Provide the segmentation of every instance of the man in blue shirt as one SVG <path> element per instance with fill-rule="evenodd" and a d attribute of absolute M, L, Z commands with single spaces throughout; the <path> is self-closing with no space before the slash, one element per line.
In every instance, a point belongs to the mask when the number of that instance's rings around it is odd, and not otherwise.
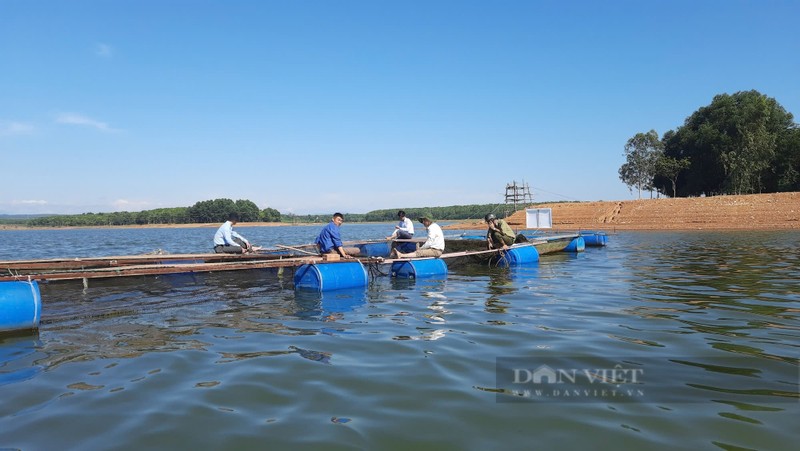
<path fill-rule="evenodd" d="M 321 254 L 338 254 L 345 258 L 352 258 L 352 255 L 357 255 L 360 251 L 356 248 L 345 248 L 340 238 L 339 228 L 344 221 L 343 214 L 336 212 L 333 216 L 330 223 L 322 229 L 315 242 L 318 246 Z"/>

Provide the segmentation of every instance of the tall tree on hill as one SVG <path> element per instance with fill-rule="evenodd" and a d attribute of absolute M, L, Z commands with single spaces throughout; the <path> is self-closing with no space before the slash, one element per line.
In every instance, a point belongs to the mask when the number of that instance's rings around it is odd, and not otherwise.
<path fill-rule="evenodd" d="M 236 205 L 233 200 L 226 198 L 221 198 L 217 199 L 197 202 L 191 207 L 189 207 L 189 216 L 192 222 L 197 223 L 213 223 L 226 221 L 229 214 L 236 211 Z"/>
<path fill-rule="evenodd" d="M 261 212 L 257 205 L 253 201 L 240 199 L 235 202 L 235 211 L 239 214 L 241 222 L 252 222 L 259 221 L 261 216 L 260 214 Z"/>
<path fill-rule="evenodd" d="M 260 216 L 260 220 L 267 222 L 281 222 L 281 213 L 277 210 L 273 208 L 268 207 L 261 211 Z"/>
<path fill-rule="evenodd" d="M 773 191 L 800 191 L 800 126 L 795 125 L 779 137 L 777 145 L 778 151 L 773 169 L 765 179 L 765 184 L 768 190 Z"/>
<path fill-rule="evenodd" d="M 672 186 L 672 197 L 676 197 L 676 193 L 677 179 L 683 170 L 687 169 L 692 164 L 689 158 L 682 159 L 678 159 L 666 156 L 662 154 L 656 163 L 655 173 L 657 177 L 663 177 L 670 181 Z M 666 191 L 664 187 L 661 191 Z"/>
<path fill-rule="evenodd" d="M 772 192 L 797 186 L 798 179 L 795 173 L 800 172 L 799 161 L 791 156 L 794 141 L 793 132 L 797 127 L 792 116 L 774 99 L 753 90 L 715 96 L 710 105 L 702 107 L 686 119 L 684 124 L 675 131 L 664 133 L 664 152 L 666 156 L 679 160 L 687 158 L 691 160 L 690 166 L 683 171 L 681 177 L 683 181 L 675 193 L 681 196 L 708 194 L 737 194 L 759 192 Z M 656 178 L 656 185 L 662 186 L 663 179 Z"/>
<path fill-rule="evenodd" d="M 638 191 L 638 197 L 641 198 L 641 193 L 643 189 L 648 190 L 652 190 L 654 177 L 656 173 L 656 163 L 663 153 L 663 146 L 655 130 L 651 130 L 646 133 L 637 133 L 634 137 L 630 138 L 625 146 L 625 152 L 626 162 L 620 167 L 619 172 L 620 179 L 632 190 L 635 186 Z"/>

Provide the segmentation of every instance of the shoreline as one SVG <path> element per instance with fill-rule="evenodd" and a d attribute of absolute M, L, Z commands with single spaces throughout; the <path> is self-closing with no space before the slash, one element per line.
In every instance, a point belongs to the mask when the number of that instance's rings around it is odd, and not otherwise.
<path fill-rule="evenodd" d="M 143 229 L 166 228 L 217 228 L 223 223 L 191 223 L 187 224 L 162 224 L 132 225 L 79 226 L 38 227 L 31 227 L 22 225 L 8 224 L 0 225 L 0 230 L 56 230 L 79 229 Z M 299 226 L 316 225 L 316 223 L 290 223 L 268 222 L 239 222 L 236 227 L 261 227 L 292 226 Z"/>
<path fill-rule="evenodd" d="M 641 199 L 621 201 L 552 202 L 533 205 L 532 208 L 552 208 L 552 225 L 554 230 L 649 231 L 685 231 L 708 230 L 724 231 L 769 230 L 800 230 L 800 192 L 781 193 L 738 195 L 726 195 L 709 197 Z M 33 227 L 10 224 L 0 225 L 0 230 L 124 229 L 165 228 L 217 228 L 221 223 L 205 223 L 201 224 L 152 224 L 148 225 Z M 441 228 L 445 229 L 485 230 L 486 226 L 482 219 L 474 220 L 458 220 Z M 263 227 L 325 225 L 324 223 L 240 222 L 236 227 Z M 525 229 L 525 211 L 521 210 L 506 218 L 509 225 L 516 230 Z"/>
<path fill-rule="evenodd" d="M 563 202 L 538 204 L 532 208 L 552 208 L 552 229 L 567 230 L 639 231 L 735 231 L 800 230 L 800 192 L 779 193 L 742 195 L 726 195 L 710 197 L 641 199 L 626 201 Z M 517 212 L 505 219 L 513 229 L 525 229 L 525 210 Z M 448 229 L 485 229 L 484 221 L 469 221 L 444 227 Z"/>

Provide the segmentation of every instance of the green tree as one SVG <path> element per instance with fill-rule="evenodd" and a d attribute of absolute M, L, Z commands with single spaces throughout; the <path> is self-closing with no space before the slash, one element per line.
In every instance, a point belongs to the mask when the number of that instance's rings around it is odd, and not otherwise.
<path fill-rule="evenodd" d="M 189 215 L 192 222 L 197 223 L 213 223 L 226 221 L 229 214 L 237 211 L 236 205 L 233 200 L 225 198 L 216 199 L 198 202 L 189 209 Z"/>
<path fill-rule="evenodd" d="M 774 99 L 753 90 L 715 96 L 710 105 L 702 107 L 686 119 L 682 127 L 664 134 L 664 155 L 680 160 L 688 157 L 692 163 L 681 174 L 682 183 L 677 189 L 677 195 L 732 194 L 783 190 L 792 187 L 798 167 L 791 155 L 794 148 L 792 135 L 796 129 L 792 116 Z"/>
<path fill-rule="evenodd" d="M 266 222 L 281 222 L 281 214 L 278 210 L 268 207 L 261 211 L 260 216 L 260 220 Z"/>
<path fill-rule="evenodd" d="M 663 152 L 663 145 L 658 136 L 658 134 L 654 129 L 646 133 L 638 133 L 633 137 L 629 139 L 625 146 L 625 152 L 626 162 L 619 168 L 619 177 L 631 190 L 636 187 L 639 199 L 643 189 L 652 190 L 653 186 L 653 180 L 656 173 L 656 164 Z"/>
<path fill-rule="evenodd" d="M 777 144 L 777 150 L 774 167 L 774 170 L 770 171 L 765 178 L 766 189 L 770 191 L 800 191 L 800 127 L 794 126 L 779 136 Z"/>
<path fill-rule="evenodd" d="M 240 200 L 235 201 L 235 211 L 239 214 L 241 222 L 254 222 L 260 220 L 260 210 L 256 204 L 249 200 Z"/>
<path fill-rule="evenodd" d="M 677 189 L 676 190 L 677 179 L 681 172 L 688 168 L 691 163 L 688 158 L 682 159 L 678 159 L 666 156 L 662 154 L 656 163 L 655 173 L 657 177 L 660 176 L 670 181 L 672 186 L 672 197 L 676 197 Z"/>

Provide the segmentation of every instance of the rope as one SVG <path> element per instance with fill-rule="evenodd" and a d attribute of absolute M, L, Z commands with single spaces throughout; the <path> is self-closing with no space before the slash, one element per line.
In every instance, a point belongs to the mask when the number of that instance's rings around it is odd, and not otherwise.
<path fill-rule="evenodd" d="M 386 276 L 389 274 L 383 272 L 380 268 L 380 263 L 374 260 L 370 260 L 367 264 L 367 268 L 371 279 L 374 279 L 381 276 Z"/>
<path fill-rule="evenodd" d="M 535 189 L 541 191 L 558 196 L 568 200 L 576 201 L 580 201 L 580 199 L 572 198 L 572 197 L 561 194 L 546 190 L 536 187 L 532 187 Z"/>

